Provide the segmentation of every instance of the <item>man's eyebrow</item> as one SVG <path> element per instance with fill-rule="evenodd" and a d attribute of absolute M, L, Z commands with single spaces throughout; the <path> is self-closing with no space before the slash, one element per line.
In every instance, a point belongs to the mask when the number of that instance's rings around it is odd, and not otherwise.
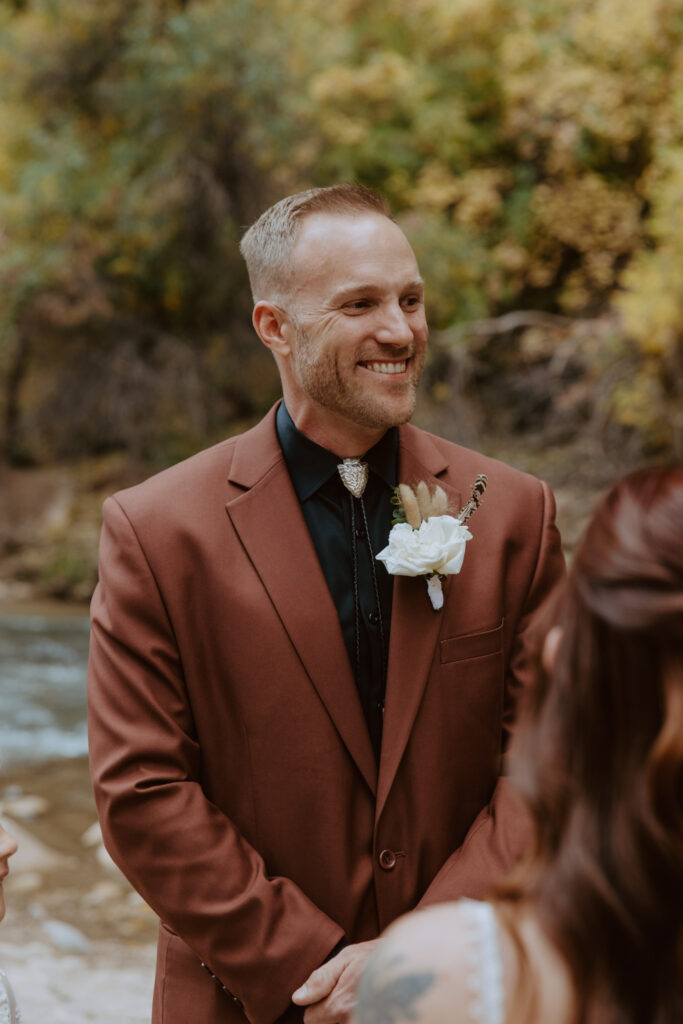
<path fill-rule="evenodd" d="M 346 286 L 339 290 L 333 297 L 333 303 L 341 303 L 348 299 L 356 297 L 360 294 L 369 295 L 379 295 L 387 289 L 385 285 L 359 281 L 358 283 Z M 411 291 L 422 291 L 424 288 L 424 282 L 421 278 L 417 278 L 403 285 L 400 290 L 402 294 Z"/>

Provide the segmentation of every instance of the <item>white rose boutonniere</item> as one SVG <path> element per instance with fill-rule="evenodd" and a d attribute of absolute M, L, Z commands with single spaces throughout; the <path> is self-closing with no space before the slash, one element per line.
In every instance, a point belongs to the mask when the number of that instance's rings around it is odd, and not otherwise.
<path fill-rule="evenodd" d="M 425 482 L 418 484 L 415 490 L 405 484 L 399 485 L 394 502 L 397 508 L 388 544 L 376 557 L 384 563 L 390 574 L 408 576 L 425 576 L 430 600 L 435 611 L 443 607 L 442 581 L 447 575 L 460 573 L 462 566 L 467 542 L 473 538 L 465 523 L 477 508 L 486 487 L 487 479 L 483 474 L 477 477 L 471 498 L 456 516 L 448 514 L 447 495 L 438 485 L 431 494 Z"/>

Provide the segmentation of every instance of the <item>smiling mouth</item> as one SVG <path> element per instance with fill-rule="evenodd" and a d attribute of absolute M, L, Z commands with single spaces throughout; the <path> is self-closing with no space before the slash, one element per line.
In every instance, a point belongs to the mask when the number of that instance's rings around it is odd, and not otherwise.
<path fill-rule="evenodd" d="M 376 373 L 392 375 L 404 373 L 407 366 L 407 359 L 395 362 L 379 361 L 371 361 L 359 363 L 360 365 L 369 370 Z"/>

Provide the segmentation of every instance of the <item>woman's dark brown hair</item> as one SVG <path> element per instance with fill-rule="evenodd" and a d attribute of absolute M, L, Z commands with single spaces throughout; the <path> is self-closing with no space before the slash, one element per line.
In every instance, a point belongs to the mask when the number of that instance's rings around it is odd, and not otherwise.
<path fill-rule="evenodd" d="M 543 627 L 544 636 L 554 624 L 563 630 L 552 668 L 539 667 L 537 686 L 527 695 L 512 752 L 514 774 L 530 806 L 536 829 L 536 853 L 521 875 L 501 893 L 502 904 L 529 899 L 546 934 L 563 955 L 572 974 L 577 1000 L 577 1021 L 605 1024 L 674 1024 L 683 1018 L 683 468 L 641 470 L 622 479 L 602 500 L 589 525 L 568 578 L 548 610 Z"/>

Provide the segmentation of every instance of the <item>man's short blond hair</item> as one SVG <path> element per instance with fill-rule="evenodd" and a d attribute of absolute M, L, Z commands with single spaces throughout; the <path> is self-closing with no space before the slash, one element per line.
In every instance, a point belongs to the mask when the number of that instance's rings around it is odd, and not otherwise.
<path fill-rule="evenodd" d="M 281 301 L 290 288 L 293 272 L 291 257 L 303 219 L 315 213 L 350 215 L 371 212 L 393 219 L 388 203 L 379 193 L 362 185 L 345 183 L 321 188 L 309 189 L 284 198 L 265 211 L 245 233 L 240 244 L 240 250 L 246 262 L 254 303 L 262 300 Z"/>

